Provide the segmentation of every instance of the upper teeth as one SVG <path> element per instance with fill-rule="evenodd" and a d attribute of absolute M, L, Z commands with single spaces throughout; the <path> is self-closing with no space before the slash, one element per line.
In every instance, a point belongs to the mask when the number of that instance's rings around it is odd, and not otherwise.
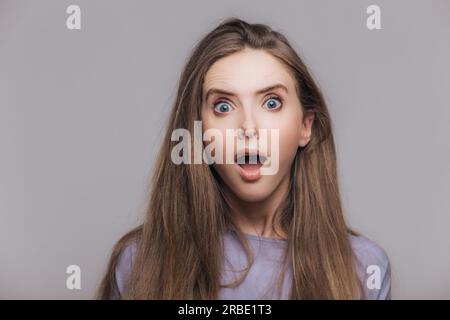
<path fill-rule="evenodd" d="M 258 155 L 242 155 L 244 156 L 239 156 L 237 159 L 237 163 L 240 164 L 257 164 L 258 162 Z M 266 160 L 266 158 L 265 157 L 260 155 L 259 157 L 259 161 L 260 163 L 264 163 Z M 246 161 L 246 158 L 248 158 L 248 161 Z"/>

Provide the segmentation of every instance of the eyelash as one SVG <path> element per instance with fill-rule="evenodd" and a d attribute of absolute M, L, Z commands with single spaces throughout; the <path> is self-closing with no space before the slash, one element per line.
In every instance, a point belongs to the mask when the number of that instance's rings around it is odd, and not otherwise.
<path fill-rule="evenodd" d="M 279 101 L 280 102 L 280 106 L 274 110 L 276 110 L 281 109 L 283 105 L 284 99 L 277 95 L 271 95 L 267 97 L 267 98 L 264 102 L 264 104 L 268 102 L 267 101 L 271 99 L 275 99 Z M 230 103 L 224 98 L 220 98 L 217 102 L 213 103 L 212 107 L 215 112 L 215 107 L 220 103 L 226 102 L 224 103 Z M 224 113 L 217 112 L 217 113 L 222 114 Z M 271 111 L 270 109 L 269 111 Z"/>

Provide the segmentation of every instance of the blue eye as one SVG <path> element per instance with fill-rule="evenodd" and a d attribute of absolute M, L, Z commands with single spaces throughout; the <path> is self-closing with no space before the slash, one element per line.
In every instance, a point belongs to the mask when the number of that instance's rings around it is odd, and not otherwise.
<path fill-rule="evenodd" d="M 265 104 L 267 109 L 272 110 L 279 109 L 277 108 L 281 107 L 281 99 L 277 97 L 272 97 L 268 99 Z M 278 101 L 279 104 L 275 103 Z"/>
<path fill-rule="evenodd" d="M 227 113 L 231 111 L 231 106 L 227 103 L 222 101 L 214 105 L 214 111 L 216 111 L 218 113 Z"/>

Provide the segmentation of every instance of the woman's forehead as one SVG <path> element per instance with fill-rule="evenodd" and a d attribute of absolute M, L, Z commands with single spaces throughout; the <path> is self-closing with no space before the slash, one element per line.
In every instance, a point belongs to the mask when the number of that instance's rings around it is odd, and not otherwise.
<path fill-rule="evenodd" d="M 220 89 L 238 94 L 252 94 L 257 92 L 266 87 L 276 84 L 280 84 L 286 87 L 290 92 L 294 87 L 294 83 L 292 78 L 285 65 L 280 61 L 265 51 L 259 50 L 244 50 L 216 61 L 210 68 L 206 74 L 204 79 L 203 90 L 205 95 L 211 89 Z"/>

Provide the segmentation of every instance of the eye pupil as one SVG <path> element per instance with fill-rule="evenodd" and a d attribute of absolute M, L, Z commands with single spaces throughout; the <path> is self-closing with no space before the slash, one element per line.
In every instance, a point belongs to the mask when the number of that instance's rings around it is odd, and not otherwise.
<path fill-rule="evenodd" d="M 276 104 L 275 99 L 270 99 L 268 102 L 268 106 L 270 109 L 278 107 L 277 106 L 277 102 Z"/>
<path fill-rule="evenodd" d="M 222 112 L 227 112 L 228 110 L 228 106 L 226 104 L 222 104 L 219 106 L 219 110 Z"/>

